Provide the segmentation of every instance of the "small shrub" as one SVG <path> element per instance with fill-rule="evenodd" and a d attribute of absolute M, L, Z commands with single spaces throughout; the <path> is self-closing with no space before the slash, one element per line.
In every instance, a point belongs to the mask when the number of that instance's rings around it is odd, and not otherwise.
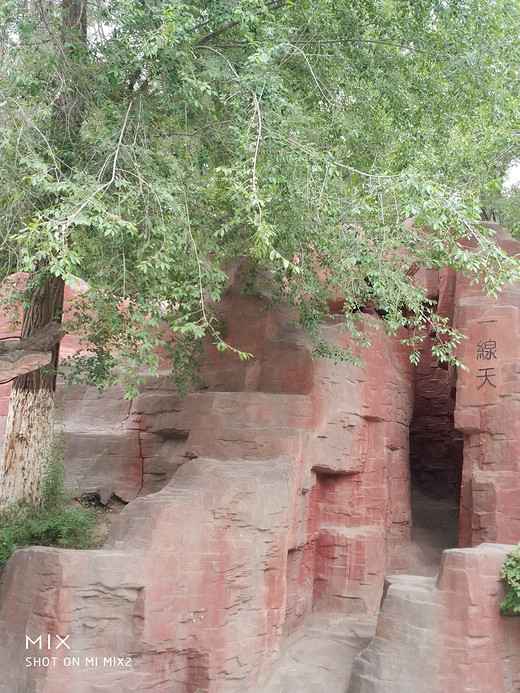
<path fill-rule="evenodd" d="M 64 470 L 65 449 L 65 445 L 63 437 L 61 437 L 53 443 L 52 449 L 44 469 L 42 488 L 42 508 L 50 510 L 64 509 L 70 503 L 71 495 L 64 485 L 65 469 Z"/>
<path fill-rule="evenodd" d="M 516 549 L 509 554 L 507 559 L 502 568 L 501 576 L 507 583 L 508 590 L 504 599 L 500 606 L 500 613 L 520 614 L 520 542 Z"/>
<path fill-rule="evenodd" d="M 45 470 L 42 491 L 42 501 L 40 505 L 34 505 L 24 501 L 12 504 L 0 511 L 0 564 L 4 564 L 16 549 L 32 545 L 58 546 L 65 548 L 88 548 L 93 540 L 93 527 L 95 516 L 93 510 L 70 507 L 71 496 L 64 485 L 64 447 L 61 441 L 54 446 Z"/>

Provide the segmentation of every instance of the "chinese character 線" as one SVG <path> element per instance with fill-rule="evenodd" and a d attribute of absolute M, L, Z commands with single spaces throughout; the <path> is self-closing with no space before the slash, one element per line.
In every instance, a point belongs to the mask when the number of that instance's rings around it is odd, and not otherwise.
<path fill-rule="evenodd" d="M 477 345 L 477 360 L 491 360 L 492 358 L 497 359 L 496 353 L 497 345 L 495 340 L 480 340 Z"/>

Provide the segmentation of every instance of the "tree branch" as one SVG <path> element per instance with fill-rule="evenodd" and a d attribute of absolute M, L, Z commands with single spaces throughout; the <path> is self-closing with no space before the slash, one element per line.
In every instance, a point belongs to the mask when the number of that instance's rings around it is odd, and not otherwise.
<path fill-rule="evenodd" d="M 203 46 L 241 23 L 239 21 L 235 21 L 216 30 L 208 34 L 198 41 L 196 45 L 199 46 Z M 287 0 L 284 0 L 280 2 L 274 1 L 267 4 L 268 11 L 274 11 L 283 7 L 287 4 Z M 261 17 L 267 13 L 263 12 L 258 15 Z"/>
<path fill-rule="evenodd" d="M 17 339 L 18 338 L 0 340 L 0 355 L 7 355 L 12 353 L 21 351 L 34 352 L 46 352 L 51 350 L 63 337 L 66 333 L 59 323 L 53 321 L 48 324 L 28 337 Z"/>
<path fill-rule="evenodd" d="M 344 43 L 366 43 L 379 44 L 404 49 L 411 52 L 419 53 L 436 57 L 450 58 L 451 56 L 447 54 L 429 51 L 405 44 L 389 41 L 382 39 L 369 39 L 347 38 L 337 38 L 335 39 L 324 39 L 292 41 L 290 46 L 321 45 Z M 244 47 L 249 44 L 243 42 L 231 44 L 219 44 L 219 49 L 228 49 Z M 200 43 L 196 45 L 202 45 Z"/>
<path fill-rule="evenodd" d="M 209 130 L 216 129 L 220 126 L 231 124 L 232 120 L 225 120 L 223 121 L 219 121 L 212 123 L 207 124 L 196 130 L 190 131 L 173 131 L 163 133 L 167 136 L 178 136 L 189 137 L 202 136 Z"/>
<path fill-rule="evenodd" d="M 412 46 L 382 39 L 365 39 L 347 38 L 345 39 L 333 39 L 302 41 L 296 41 L 295 44 L 328 44 L 349 42 L 354 43 L 369 43 L 385 45 L 401 48 L 409 51 L 428 55 L 438 57 L 450 57 L 449 54 L 446 54 L 429 51 Z"/>
<path fill-rule="evenodd" d="M 9 338 L 0 340 L 0 383 L 7 382 L 51 363 L 52 357 L 52 351 L 66 333 L 58 323 L 53 321 L 48 324 L 28 337 L 19 339 Z"/>

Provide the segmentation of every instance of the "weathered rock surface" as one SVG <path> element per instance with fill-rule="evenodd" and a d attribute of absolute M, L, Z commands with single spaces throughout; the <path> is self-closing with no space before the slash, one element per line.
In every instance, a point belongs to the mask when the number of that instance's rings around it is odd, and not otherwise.
<path fill-rule="evenodd" d="M 460 546 L 475 546 L 481 542 L 518 543 L 520 537 L 520 285 L 506 285 L 496 299 L 484 296 L 478 285 L 470 285 L 469 280 L 459 277 L 457 281 L 454 316 L 455 326 L 469 337 L 460 345 L 459 356 L 470 370 L 458 372 L 457 401 L 454 414 L 456 427 L 464 436 L 464 458 L 461 493 Z M 520 243 L 512 240 L 507 231 L 493 224 L 487 224 L 495 228 L 500 245 L 511 254 L 520 254 Z"/>
<path fill-rule="evenodd" d="M 287 640 L 311 617 L 327 619 L 331 613 L 362 619 L 378 614 L 386 574 L 411 572 L 417 568 L 417 553 L 411 541 L 409 430 L 413 411 L 414 475 L 435 495 L 456 497 L 461 474 L 461 545 L 475 545 L 484 540 L 511 544 L 520 540 L 520 475 L 518 470 L 520 287 L 507 287 L 498 301 L 485 298 L 463 278 L 432 272 L 424 274 L 430 296 L 438 298 L 440 312 L 470 336 L 458 355 L 470 367 L 469 374 L 442 370 L 425 358 L 416 381 L 404 346 L 375 330 L 365 373 L 351 365 L 312 359 L 308 338 L 293 325 L 294 315 L 284 306 L 265 312 L 266 301 L 232 286 L 220 308 L 230 344 L 256 356 L 246 362 L 220 354 L 208 344 L 202 369 L 206 387 L 181 399 L 165 377 L 148 381 L 142 395 L 128 403 L 116 387 L 102 394 L 80 385 L 58 393 L 57 426 L 67 439 L 68 481 L 79 493 L 98 494 L 103 503 L 116 496 L 129 504 L 113 523 L 104 549 L 89 551 L 31 548 L 15 553 L 0 579 L 0 693 L 90 693 L 158 690 L 167 693 L 258 693 Z M 516 620 L 498 618 L 499 574 L 505 547 L 446 552 L 440 579 L 403 577 L 392 581 L 374 641 L 360 659 L 352 685 L 362 693 L 433 693 L 460 690 L 477 693 L 518 693 L 519 661 L 506 654 L 518 646 Z M 69 636 L 71 650 L 39 651 L 37 643 L 25 651 L 26 633 L 34 640 L 40 636 Z M 333 315 L 323 327 L 323 337 L 338 345 L 349 341 Z M 26 657 L 56 656 L 56 666 L 26 666 Z M 416 658 L 418 641 L 429 647 L 436 663 Z M 484 688 L 478 689 L 470 672 L 484 667 Z M 0 389 L 0 414 L 7 411 L 8 385 Z M 452 657 L 453 688 L 440 663 Z M 77 349 L 69 335 L 61 343 L 65 355 Z M 514 253 L 520 249 L 505 237 L 501 241 Z M 374 330 L 378 319 L 372 315 L 364 329 Z M 415 677 L 419 660 L 424 663 L 421 681 Z M 370 688 L 379 677 L 390 687 Z M 412 671 L 410 688 L 403 678 L 408 667 Z M 441 630 L 443 618 L 456 635 Z M 76 657 L 79 663 L 66 666 L 65 657 Z"/>
<path fill-rule="evenodd" d="M 258 674 L 259 667 L 277 654 L 284 622 L 285 579 L 279 568 L 288 549 L 290 537 L 290 505 L 294 471 L 290 460 L 280 458 L 251 462 L 198 460 L 187 462 L 178 473 L 175 485 L 135 502 L 120 514 L 105 549 L 91 552 L 35 548 L 18 551 L 9 562 L 1 581 L 10 598 L 2 600 L 0 628 L 7 636 L 0 651 L 1 691 L 7 693 L 66 690 L 87 693 L 98 690 L 127 691 L 165 690 L 178 691 L 215 690 L 238 691 Z M 47 635 L 67 637 L 71 650 L 47 650 Z M 55 655 L 55 667 L 26 666 L 26 660 Z M 30 643 L 26 650 L 25 633 L 33 640 L 45 633 L 44 649 Z M 79 666 L 67 666 L 66 656 L 79 658 Z M 262 503 L 256 502 L 259 487 L 265 491 Z"/>
<path fill-rule="evenodd" d="M 375 629 L 375 618 L 332 613 L 314 612 L 303 627 L 287 643 L 280 659 L 267 683 L 253 693 L 338 693 L 344 693 L 348 684 L 353 660 L 360 651 L 369 644 Z"/>
<path fill-rule="evenodd" d="M 520 408 L 520 284 L 505 285 L 497 297 L 485 296 L 481 286 L 458 274 L 428 271 L 422 274 L 421 279 L 430 297 L 437 300 L 439 312 L 467 337 L 459 346 L 457 356 L 469 370 L 442 369 L 425 354 L 417 371 L 415 405 L 410 431 L 412 478 L 424 492 L 434 497 L 460 499 L 460 546 L 475 546 L 482 542 L 515 543 L 520 540 L 520 476 L 519 472 Z M 493 223 L 486 223 L 495 231 L 498 244 L 511 255 L 520 254 L 520 243 L 512 239 L 506 230 Z"/>
<path fill-rule="evenodd" d="M 263 312 L 264 302 L 231 289 L 221 309 L 230 316 L 227 340 L 256 357 L 245 363 L 207 351 L 206 388 L 181 399 L 163 377 L 150 383 L 130 405 L 115 390 L 102 395 L 80 386 L 61 392 L 59 409 L 72 460 L 68 474 L 74 478 L 88 459 L 94 460 L 79 479 L 81 491 L 98 493 L 104 501 L 112 494 L 130 502 L 115 520 L 104 549 L 88 552 L 38 548 L 16 552 L 2 575 L 0 593 L 0 627 L 10 635 L 0 648 L 1 693 L 53 693 L 58 689 L 86 692 L 163 690 L 172 693 L 193 693 L 198 689 L 221 693 L 244 693 L 260 684 L 280 652 L 283 641 L 313 610 L 361 614 L 377 614 L 386 566 L 407 563 L 402 557 L 410 543 L 408 428 L 412 408 L 413 374 L 405 349 L 379 331 L 372 336 L 375 344 L 366 374 L 352 365 L 310 359 L 310 343 L 300 331 L 288 326 L 293 316 L 285 309 Z M 79 658 L 80 665 L 67 667 L 62 660 L 52 667 L 25 667 L 25 657 L 39 657 L 38 652 L 24 650 L 25 634 L 70 634 L 71 651 L 64 654 Z M 92 666 L 90 658 L 131 657 L 132 667 Z M 333 318 L 324 328 L 324 336 L 338 344 L 347 339 Z"/>
<path fill-rule="evenodd" d="M 454 427 L 454 415 L 457 371 L 455 367 L 439 364 L 431 354 L 431 339 L 427 338 L 421 347 L 421 360 L 417 367 L 415 406 L 410 428 L 410 460 L 412 483 L 429 496 L 435 498 L 452 498 L 458 502 L 460 493 L 463 456 L 462 447 L 462 436 Z"/>
<path fill-rule="evenodd" d="M 518 618 L 501 616 L 498 612 L 504 589 L 499 577 L 502 564 L 513 547 L 505 545 L 483 544 L 476 548 L 444 551 L 439 578 L 404 576 L 388 578 L 389 587 L 381 609 L 375 635 L 370 644 L 354 661 L 348 693 L 442 693 L 460 691 L 467 693 L 516 693 L 520 688 L 520 622 Z"/>
<path fill-rule="evenodd" d="M 431 353 L 432 339 L 430 334 L 420 346 L 421 358 L 416 371 L 414 408 L 410 429 L 410 460 L 412 484 L 432 498 L 452 498 L 459 501 L 462 466 L 462 436 L 454 427 L 454 415 L 457 374 L 456 368 L 438 362 Z M 458 277 L 453 270 L 422 270 L 418 278 L 427 289 L 429 298 L 436 301 L 438 313 L 453 324 L 454 296 Z"/>

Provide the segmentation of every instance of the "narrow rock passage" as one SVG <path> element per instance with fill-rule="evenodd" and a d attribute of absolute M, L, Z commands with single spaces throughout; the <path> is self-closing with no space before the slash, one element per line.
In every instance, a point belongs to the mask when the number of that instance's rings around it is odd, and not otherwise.
<path fill-rule="evenodd" d="M 412 541 L 418 545 L 422 553 L 424 563 L 420 567 L 420 575 L 434 576 L 438 573 L 441 557 L 443 550 L 458 547 L 459 512 L 459 507 L 454 501 L 447 499 L 433 499 L 426 496 L 417 489 L 412 489 L 412 504 L 413 514 Z"/>
<path fill-rule="evenodd" d="M 345 693 L 350 677 L 353 660 L 368 644 L 374 635 L 377 617 L 365 617 L 315 612 L 302 628 L 289 639 L 284 652 L 268 682 L 254 693 Z M 422 494 L 420 490 L 412 490 L 413 522 L 412 539 L 421 549 L 420 555 L 423 561 L 418 567 L 418 573 L 425 576 L 435 576 L 438 572 L 443 549 L 456 547 L 458 540 L 458 505 L 452 501 L 432 499 Z"/>

